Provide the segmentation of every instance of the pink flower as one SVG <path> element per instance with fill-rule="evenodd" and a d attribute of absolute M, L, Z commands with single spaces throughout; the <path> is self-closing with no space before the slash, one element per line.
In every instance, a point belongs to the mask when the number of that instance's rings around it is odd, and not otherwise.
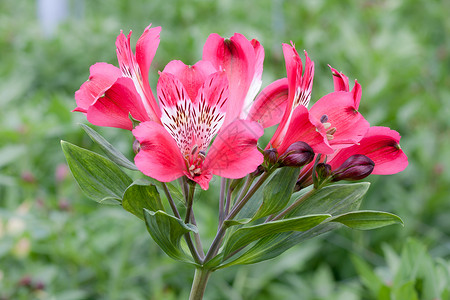
<path fill-rule="evenodd" d="M 151 120 L 159 122 L 161 114 L 150 87 L 148 80 L 148 72 L 159 43 L 160 27 L 151 28 L 149 24 L 137 42 L 135 55 L 131 50 L 130 43 L 131 31 L 127 38 L 121 31 L 116 41 L 117 53 L 120 69 L 107 63 L 98 63 L 90 67 L 90 79 L 83 84 L 75 94 L 77 106 L 74 110 L 85 113 L 89 122 L 95 125 L 102 126 L 116 127 L 131 130 L 132 124 L 129 115 L 140 121 L 146 121 Z"/>
<path fill-rule="evenodd" d="M 273 147 L 277 149 L 280 154 L 283 154 L 290 145 L 299 141 L 306 142 L 316 152 L 328 154 L 332 153 L 333 151 L 328 142 L 321 133 L 316 130 L 317 126 L 321 125 L 319 121 L 312 118 L 307 108 L 311 97 L 314 72 L 314 64 L 309 58 L 306 52 L 305 70 L 303 74 L 303 65 L 298 53 L 293 45 L 282 44 L 286 63 L 287 78 L 276 81 L 264 89 L 258 97 L 249 113 L 248 119 L 258 121 L 265 127 L 280 123 L 267 148 Z"/>
<path fill-rule="evenodd" d="M 140 143 L 140 151 L 135 158 L 136 165 L 144 174 L 163 182 L 169 182 L 182 176 L 186 176 L 197 183 L 204 189 L 208 189 L 209 183 L 213 174 L 228 178 L 240 178 L 255 170 L 263 162 L 263 157 L 256 147 L 257 140 L 263 133 L 262 127 L 254 121 L 237 120 L 225 125 L 225 120 L 229 111 L 234 112 L 234 107 L 230 108 L 231 101 L 227 75 L 225 71 L 217 71 L 209 61 L 201 61 L 193 66 L 187 66 L 179 61 L 171 61 L 160 75 L 157 87 L 157 93 L 162 113 L 160 122 L 151 121 L 143 122 L 133 130 L 133 134 Z M 208 152 L 209 144 L 215 136 L 214 140 Z"/>

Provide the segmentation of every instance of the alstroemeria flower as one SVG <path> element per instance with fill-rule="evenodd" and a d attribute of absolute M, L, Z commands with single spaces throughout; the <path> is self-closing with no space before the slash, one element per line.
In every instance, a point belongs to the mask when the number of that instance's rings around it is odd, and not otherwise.
<path fill-rule="evenodd" d="M 171 61 L 160 75 L 157 87 L 157 93 L 162 113 L 160 123 L 152 121 L 143 122 L 132 131 L 134 135 L 140 144 L 140 151 L 135 158 L 136 165 L 144 174 L 163 182 L 168 182 L 184 176 L 196 182 L 204 189 L 208 188 L 212 175 L 218 175 L 228 178 L 240 178 L 255 170 L 263 162 L 263 157 L 256 147 L 257 140 L 263 133 L 262 127 L 254 121 L 237 120 L 225 125 L 224 121 L 230 108 L 230 96 L 227 75 L 224 71 L 217 71 L 208 61 L 201 61 L 193 66 L 187 66 L 179 61 Z M 213 142 L 208 152 L 208 147 L 213 139 Z"/>
<path fill-rule="evenodd" d="M 315 152 L 329 154 L 334 152 L 322 134 L 316 130 L 320 123 L 312 118 L 307 108 L 311 97 L 314 72 L 314 64 L 309 58 L 306 52 L 305 69 L 304 73 L 302 62 L 298 53 L 293 45 L 283 44 L 283 50 L 286 63 L 287 79 L 282 79 L 273 83 L 261 92 L 262 96 L 257 97 L 254 105 L 249 114 L 249 119 L 259 121 L 266 126 L 274 125 L 277 121 L 281 122 L 266 148 L 276 148 L 280 154 L 283 154 L 290 145 L 296 142 L 301 141 L 307 143 Z M 268 111 L 278 107 L 284 107 L 283 114 L 280 114 L 279 108 L 275 111 Z"/>
<path fill-rule="evenodd" d="M 107 63 L 98 63 L 90 67 L 89 81 L 85 82 L 75 94 L 77 106 L 74 110 L 85 113 L 89 122 L 95 125 L 123 128 L 128 130 L 132 130 L 132 122 L 129 118 L 129 113 L 134 118 L 140 121 L 146 121 L 151 120 L 159 122 L 161 113 L 154 97 L 148 81 L 148 72 L 152 61 L 159 44 L 160 27 L 150 28 L 149 24 L 137 42 L 135 55 L 131 49 L 130 43 L 131 31 L 126 38 L 122 31 L 116 39 L 117 55 L 120 69 Z"/>

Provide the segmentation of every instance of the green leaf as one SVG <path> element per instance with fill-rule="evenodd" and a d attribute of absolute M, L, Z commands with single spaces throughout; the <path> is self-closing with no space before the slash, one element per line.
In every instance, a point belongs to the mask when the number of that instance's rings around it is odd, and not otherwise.
<path fill-rule="evenodd" d="M 122 204 L 123 208 L 135 215 L 144 221 L 143 209 L 145 208 L 151 211 L 159 211 L 157 210 L 165 211 L 161 201 L 160 196 L 155 186 L 149 183 L 149 181 L 143 179 L 139 179 L 132 184 L 125 192 L 123 197 Z"/>
<path fill-rule="evenodd" d="M 262 224 L 241 228 L 234 232 L 225 245 L 224 256 L 226 258 L 232 253 L 246 246 L 255 241 L 265 237 L 279 233 L 294 231 L 305 231 L 321 223 L 332 215 L 324 214 L 326 215 L 314 215 L 298 217 L 290 219 L 279 220 Z"/>
<path fill-rule="evenodd" d="M 182 250 L 180 242 L 183 235 L 190 232 L 197 232 L 197 228 L 190 224 L 186 224 L 181 220 L 162 211 L 153 212 L 144 208 L 143 213 L 147 228 L 150 234 L 154 240 L 159 246 L 169 257 L 182 262 L 194 263 L 191 257 L 189 256 Z"/>
<path fill-rule="evenodd" d="M 369 183 L 364 183 L 346 184 L 338 184 L 325 187 L 319 190 L 303 201 L 300 205 L 289 217 L 316 214 L 326 214 L 337 215 L 353 211 L 359 208 L 362 198 L 368 189 Z M 333 223 L 325 222 L 303 232 L 297 232 L 279 233 L 264 237 L 239 257 L 235 260 L 226 262 L 217 268 L 222 268 L 233 265 L 240 264 L 250 264 L 274 258 L 299 243 L 337 228 L 342 225 L 339 223 Z"/>
<path fill-rule="evenodd" d="M 61 141 L 61 145 L 70 169 L 73 175 L 80 187 L 87 196 L 100 203 L 109 203 L 111 200 L 121 202 L 124 193 L 132 181 L 118 166 L 108 159 L 96 153 L 79 147 L 65 141 Z"/>
<path fill-rule="evenodd" d="M 293 212 L 292 215 L 303 215 L 327 213 L 334 215 L 341 214 L 356 210 L 359 208 L 362 199 L 371 184 L 367 182 L 360 182 L 362 183 L 344 184 L 338 184 L 327 186 L 317 191 L 311 196 L 303 201 Z"/>
<path fill-rule="evenodd" d="M 244 225 L 249 223 L 252 219 L 248 218 L 243 218 L 245 219 L 233 220 L 225 220 L 224 222 L 224 226 L 227 228 L 233 226 L 240 225 Z"/>
<path fill-rule="evenodd" d="M 369 230 L 378 228 L 394 224 L 399 224 L 403 225 L 403 222 L 401 218 L 393 214 L 385 212 L 375 211 L 370 211 L 367 210 L 363 211 L 358 211 L 346 213 L 332 218 L 329 222 L 337 222 L 345 225 L 353 229 L 365 230 Z"/>
<path fill-rule="evenodd" d="M 253 218 L 254 220 L 280 211 L 287 205 L 289 201 L 293 191 L 293 189 L 300 173 L 300 168 L 285 167 L 278 170 L 277 172 L 264 187 L 263 192 L 263 201 L 256 214 Z"/>
<path fill-rule="evenodd" d="M 83 124 L 79 124 L 83 129 L 96 144 L 99 145 L 102 150 L 110 159 L 118 165 L 131 170 L 138 170 L 134 163 L 130 161 L 118 150 L 113 146 L 104 138 L 93 129 Z"/>

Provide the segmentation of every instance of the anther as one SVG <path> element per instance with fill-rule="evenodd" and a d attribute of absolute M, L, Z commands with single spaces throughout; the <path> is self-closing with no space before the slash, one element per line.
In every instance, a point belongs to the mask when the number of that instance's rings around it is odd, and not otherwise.
<path fill-rule="evenodd" d="M 337 130 L 336 127 L 334 127 L 329 129 L 326 131 L 327 136 L 328 135 L 334 135 L 334 132 L 335 134 Z"/>
<path fill-rule="evenodd" d="M 197 150 L 198 149 L 198 145 L 194 145 L 194 146 L 191 151 L 192 156 Z"/>
<path fill-rule="evenodd" d="M 202 150 L 200 151 L 199 151 L 198 155 L 203 161 L 206 157 L 206 152 Z"/>
<path fill-rule="evenodd" d="M 322 123 L 324 123 L 328 121 L 328 116 L 325 114 L 321 116 L 320 121 Z"/>

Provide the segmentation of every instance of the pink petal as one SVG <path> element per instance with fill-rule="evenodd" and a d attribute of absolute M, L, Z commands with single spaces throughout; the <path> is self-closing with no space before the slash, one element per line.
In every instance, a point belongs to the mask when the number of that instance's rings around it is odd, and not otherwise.
<path fill-rule="evenodd" d="M 160 42 L 160 35 L 161 27 L 150 28 L 151 23 L 144 31 L 140 38 L 138 40 L 136 44 L 136 53 L 135 57 L 141 71 L 143 81 L 148 83 L 148 72 Z"/>
<path fill-rule="evenodd" d="M 255 52 L 255 70 L 253 78 L 246 96 L 244 102 L 243 109 L 240 116 L 241 119 L 246 119 L 251 108 L 254 100 L 260 89 L 261 88 L 262 80 L 263 65 L 264 59 L 264 50 L 261 44 L 255 39 L 250 42 L 254 48 Z"/>
<path fill-rule="evenodd" d="M 195 143 L 199 148 L 199 150 L 205 151 L 209 145 L 211 140 L 217 133 L 222 126 L 225 116 L 229 94 L 227 77 L 224 71 L 213 73 L 208 77 L 200 89 L 195 104 L 195 115 L 193 118 L 193 126 L 195 139 Z"/>
<path fill-rule="evenodd" d="M 212 178 L 213 175 L 210 170 L 202 172 L 203 173 L 198 176 L 195 176 L 193 179 L 186 171 L 186 176 L 192 180 L 198 183 L 203 190 L 207 190 L 209 187 L 209 183 Z"/>
<path fill-rule="evenodd" d="M 216 71 L 210 62 L 206 61 L 201 61 L 197 62 L 194 66 L 189 66 L 178 60 L 175 60 L 168 63 L 164 69 L 162 73 L 170 73 L 176 76 L 182 83 L 185 88 L 190 99 L 195 100 L 197 96 L 199 90 L 202 85 L 205 81 L 208 76 Z"/>
<path fill-rule="evenodd" d="M 324 96 L 320 99 L 311 107 L 310 112 L 311 116 L 318 122 L 324 114 L 329 118 L 327 122 L 331 124 L 331 128 L 335 127 L 336 131 L 333 135 L 333 139 L 329 141 L 330 145 L 335 149 L 347 147 L 360 141 L 366 133 L 370 125 L 359 112 L 355 109 L 352 93 L 344 92 L 334 92 Z M 322 126 L 320 131 L 325 137 L 327 129 Z"/>
<path fill-rule="evenodd" d="M 190 149 L 193 145 L 194 133 L 192 127 L 195 110 L 194 104 L 189 97 L 187 92 L 180 80 L 173 74 L 162 72 L 157 85 L 157 93 L 162 111 L 161 122 L 168 132 L 170 133 L 177 143 L 183 154 L 186 155 L 190 153 Z"/>
<path fill-rule="evenodd" d="M 104 94 L 106 90 L 110 88 L 113 84 L 121 75 L 120 70 L 116 67 L 112 65 L 105 63 L 96 63 L 90 67 L 90 73 L 89 80 L 83 83 L 78 91 L 75 92 L 75 96 L 76 102 L 78 107 L 73 110 L 78 111 L 86 113 L 90 105 L 91 105 L 100 97 Z"/>
<path fill-rule="evenodd" d="M 342 149 L 338 152 L 334 158 L 329 162 L 333 167 L 337 167 L 345 161 L 349 156 L 356 154 L 364 154 L 375 162 L 375 167 L 372 174 L 385 175 L 394 174 L 404 170 L 408 164 L 407 156 L 404 153 L 399 146 L 400 136 L 397 132 L 386 127 L 370 127 L 366 135 L 359 143 L 360 144 L 348 148 Z"/>
<path fill-rule="evenodd" d="M 160 28 L 150 29 L 148 26 L 138 41 L 139 47 L 139 64 L 131 49 L 130 43 L 131 33 L 131 30 L 127 37 L 121 32 L 116 39 L 116 49 L 118 60 L 123 76 L 131 78 L 134 83 L 136 91 L 140 95 L 141 101 L 151 120 L 158 122 L 161 113 L 151 90 L 148 80 L 148 67 L 159 44 L 159 34 Z M 143 53 L 144 51 L 148 51 L 148 53 Z"/>
<path fill-rule="evenodd" d="M 230 87 L 230 102 L 225 121 L 225 125 L 230 123 L 240 116 L 246 96 L 255 75 L 255 49 L 250 41 L 248 41 L 242 34 L 235 33 L 235 35 L 229 39 L 225 39 L 216 34 L 211 34 L 208 38 L 203 49 L 203 60 L 210 61 L 217 70 L 223 69 L 227 75 Z"/>
<path fill-rule="evenodd" d="M 186 167 L 184 160 L 176 143 L 167 131 L 160 124 L 150 121 L 142 123 L 132 131 L 133 134 L 140 143 L 141 149 L 135 158 L 136 165 L 141 172 L 148 176 L 163 182 L 170 182 L 184 175 Z"/>
<path fill-rule="evenodd" d="M 316 130 L 316 126 L 311 122 L 307 108 L 300 104 L 294 111 L 285 135 L 282 140 L 281 145 L 273 145 L 274 148 L 278 148 L 278 153 L 280 154 L 284 153 L 289 146 L 295 142 L 302 141 L 306 143 L 313 149 L 315 153 L 329 154 L 333 153 L 333 149 L 329 146 L 325 138 Z"/>
<path fill-rule="evenodd" d="M 333 75 L 333 78 L 335 91 L 343 91 L 348 92 L 350 91 L 349 86 L 349 82 L 348 77 L 341 73 L 336 70 L 329 65 Z M 355 84 L 351 92 L 353 96 L 354 101 L 354 105 L 356 109 L 359 109 L 359 107 L 361 96 L 362 93 L 360 84 L 355 80 Z"/>
<path fill-rule="evenodd" d="M 133 118 L 143 122 L 149 120 L 149 118 L 139 96 L 136 91 L 133 83 L 131 79 L 125 77 L 121 77 L 106 91 L 104 96 L 100 98 L 88 109 L 87 116 L 88 121 L 97 126 L 103 126 L 121 128 L 129 130 L 133 128 L 131 120 L 129 118 L 129 114 L 131 114 Z"/>
<path fill-rule="evenodd" d="M 349 82 L 348 77 L 344 75 L 345 74 L 339 72 L 335 69 L 328 65 L 330 68 L 333 75 L 333 77 L 334 87 L 335 91 L 343 91 L 347 92 L 350 90 L 349 87 Z"/>
<path fill-rule="evenodd" d="M 362 94 L 361 85 L 355 79 L 355 84 L 351 92 L 354 100 L 354 105 L 356 109 L 359 109 L 360 102 Z"/>
<path fill-rule="evenodd" d="M 248 115 L 247 119 L 258 122 L 265 128 L 278 124 L 281 120 L 285 112 L 288 98 L 288 82 L 287 78 L 283 78 L 276 81 L 271 84 L 262 90 L 255 100 L 255 101 Z"/>
<path fill-rule="evenodd" d="M 203 166 L 204 170 L 211 170 L 213 174 L 228 178 L 241 178 L 254 171 L 263 161 L 263 156 L 256 148 L 258 138 L 263 135 L 263 129 L 258 123 L 244 120 L 236 120 L 221 130 L 215 139 L 207 155 Z"/>
<path fill-rule="evenodd" d="M 286 64 L 287 76 L 289 84 L 289 99 L 288 110 L 291 111 L 295 109 L 299 105 L 308 106 L 310 100 L 313 82 L 314 72 L 314 64 L 308 56 L 305 50 L 305 71 L 302 75 L 303 68 L 301 59 L 297 51 L 293 45 L 283 44 L 283 51 Z"/>

